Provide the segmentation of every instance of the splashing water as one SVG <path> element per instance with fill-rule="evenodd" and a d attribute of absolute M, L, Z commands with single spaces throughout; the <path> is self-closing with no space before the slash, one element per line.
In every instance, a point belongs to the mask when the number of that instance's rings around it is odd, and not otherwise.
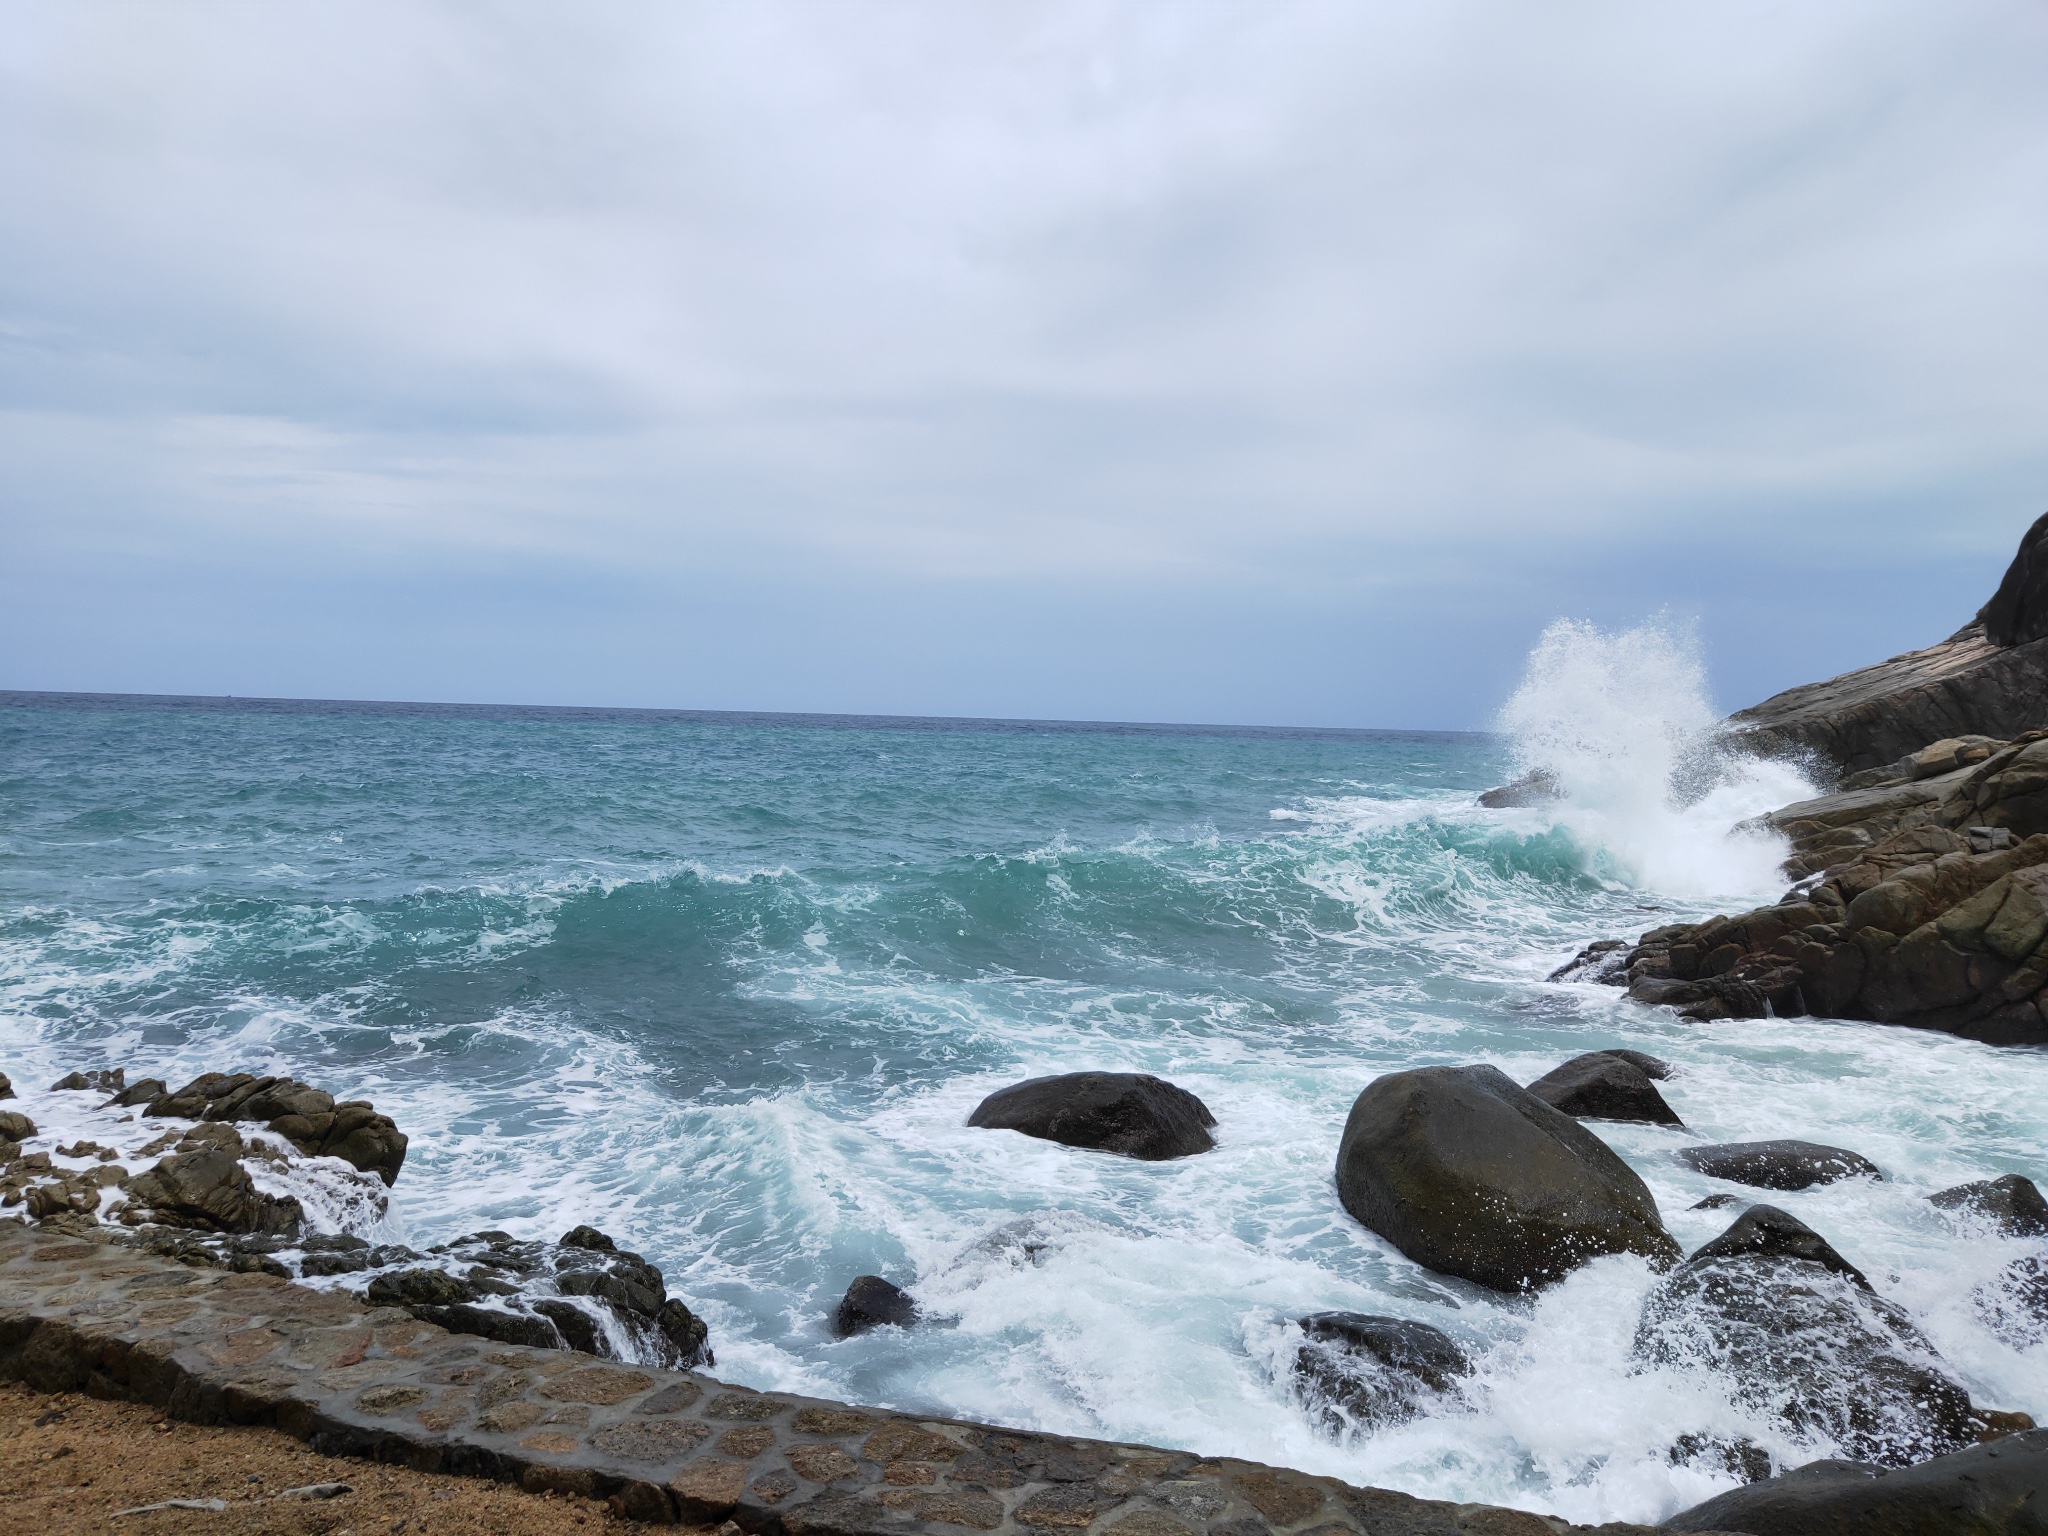
<path fill-rule="evenodd" d="M 1663 618 L 1611 634 L 1583 621 L 1558 620 L 1545 629 L 1499 722 L 1518 769 L 1545 776 L 1559 790 L 1560 802 L 1540 810 L 1585 849 L 1588 872 L 1678 896 L 1770 900 L 1784 888 L 1779 867 L 1789 850 L 1780 834 L 1740 823 L 1817 791 L 1794 767 L 1723 752 L 1715 743 L 1716 713 L 1708 697 L 1697 638 Z M 1684 784 L 1699 786 L 1691 796 L 1680 792 Z"/>

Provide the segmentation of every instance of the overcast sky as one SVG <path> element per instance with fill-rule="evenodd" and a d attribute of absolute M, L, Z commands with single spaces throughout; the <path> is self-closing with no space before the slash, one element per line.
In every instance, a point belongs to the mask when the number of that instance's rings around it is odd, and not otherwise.
<path fill-rule="evenodd" d="M 2026 523 L 2048 506 L 2048 16 L 2042 3 L 1195 3 L 274 4 L 6 3 L 0 57 L 0 687 L 1436 727 L 1485 726 L 1550 618 L 1629 624 L 1661 609 L 1697 623 L 1722 707 L 1945 636 L 1987 598 Z"/>

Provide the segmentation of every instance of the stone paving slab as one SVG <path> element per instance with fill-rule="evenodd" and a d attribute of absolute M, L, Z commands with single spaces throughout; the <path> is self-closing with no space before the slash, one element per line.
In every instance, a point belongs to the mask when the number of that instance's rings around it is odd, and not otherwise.
<path fill-rule="evenodd" d="M 266 1275 L 219 1272 L 14 1223 L 0 1223 L 0 1372 L 37 1388 L 143 1401 L 190 1422 L 272 1425 L 323 1451 L 609 1500 L 626 1519 L 708 1525 L 734 1520 L 750 1536 L 1393 1536 L 1551 1536 L 1596 1530 L 1512 1509 L 1435 1502 L 1243 1461 L 926 1418 L 729 1385 L 704 1374 L 623 1366 L 578 1354 L 493 1343 Z M 1600 1536 L 1651 1536 L 1647 1526 L 1607 1525 Z"/>

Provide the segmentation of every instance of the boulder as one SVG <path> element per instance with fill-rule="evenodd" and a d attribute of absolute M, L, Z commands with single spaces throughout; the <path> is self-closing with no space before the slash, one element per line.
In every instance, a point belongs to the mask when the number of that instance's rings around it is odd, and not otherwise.
<path fill-rule="evenodd" d="M 1144 1160 L 1165 1160 L 1211 1150 L 1216 1119 L 1196 1095 L 1148 1074 L 1083 1072 L 1031 1079 L 987 1096 L 970 1116 L 969 1126 L 1010 1130 L 1071 1146 L 1110 1151 Z"/>
<path fill-rule="evenodd" d="M 1741 1408 L 1777 1419 L 1794 1439 L 1834 1447 L 1856 1459 L 1894 1467 L 1961 1449 L 1991 1436 L 2032 1425 L 2025 1417 L 1978 1409 L 1904 1311 L 1872 1291 L 1866 1279 L 1817 1234 L 1784 1211 L 1759 1205 L 1658 1283 L 1646 1303 L 1632 1348 L 1637 1358 L 1655 1366 L 1712 1371 Z"/>
<path fill-rule="evenodd" d="M 1522 775 L 1508 784 L 1484 791 L 1479 797 L 1479 805 L 1488 808 L 1523 808 L 1548 804 L 1565 797 L 1562 786 L 1552 773 L 1538 767 Z"/>
<path fill-rule="evenodd" d="M 846 1338 L 880 1326 L 910 1327 L 917 1319 L 917 1306 L 910 1295 L 885 1279 L 870 1274 L 856 1278 L 849 1287 L 834 1315 L 833 1330 L 835 1337 Z"/>
<path fill-rule="evenodd" d="M 120 1213 L 122 1221 L 135 1226 L 145 1222 L 211 1232 L 285 1234 L 297 1232 L 304 1215 L 297 1199 L 272 1197 L 257 1190 L 232 1151 L 222 1146 L 170 1155 L 127 1184 L 128 1207 Z"/>
<path fill-rule="evenodd" d="M 1625 1121 L 1682 1127 L 1682 1123 L 1641 1067 L 1619 1052 L 1595 1052 L 1574 1057 L 1529 1085 L 1529 1092 L 1574 1118 Z"/>
<path fill-rule="evenodd" d="M 37 1135 L 37 1128 L 31 1117 L 17 1111 L 0 1111 L 0 1138 L 17 1143 Z"/>
<path fill-rule="evenodd" d="M 0 1073 L 0 1100 L 16 1097 L 10 1078 L 4 1073 Z"/>
<path fill-rule="evenodd" d="M 1937 1207 L 1987 1220 L 2003 1235 L 2021 1237 L 2048 1235 L 2048 1203 L 2032 1180 L 2022 1175 L 2010 1174 L 1997 1178 L 1960 1185 L 1927 1197 Z"/>
<path fill-rule="evenodd" d="M 158 1096 L 167 1092 L 167 1085 L 163 1079 L 153 1078 L 144 1078 L 126 1087 L 111 1101 L 114 1106 L 131 1107 L 145 1105 Z"/>
<path fill-rule="evenodd" d="M 1343 1132 L 1335 1170 L 1338 1193 L 1346 1211 L 1424 1267 L 1503 1291 L 1527 1290 L 1553 1282 L 1591 1259 L 1627 1252 L 1664 1264 L 1679 1256 L 1646 1185 L 1613 1151 L 1573 1119 L 1517 1085 L 1490 1064 L 1387 1073 L 1366 1088 L 1355 1102 Z"/>
<path fill-rule="evenodd" d="M 1964 1449 L 1897 1470 L 1853 1462 L 1823 1461 L 1726 1493 L 1665 1520 L 1661 1529 L 1676 1532 L 1744 1532 L 1754 1536 L 2040 1536 L 2048 1504 L 2048 1430 L 2033 1430 Z"/>
<path fill-rule="evenodd" d="M 2011 1261 L 1995 1279 L 1977 1288 L 1972 1294 L 1973 1305 L 1993 1332 L 2018 1348 L 2027 1349 L 2048 1339 L 2048 1254 L 2030 1253 Z"/>
<path fill-rule="evenodd" d="M 1751 1186 L 1793 1192 L 1858 1176 L 1884 1178 L 1877 1166 L 1853 1151 L 1799 1140 L 1773 1140 L 1760 1142 L 1719 1144 L 1680 1148 L 1674 1156 L 1706 1175 Z"/>
<path fill-rule="evenodd" d="M 1291 1367 L 1294 1388 L 1310 1411 L 1331 1433 L 1394 1424 L 1421 1414 L 1432 1396 L 1452 1391 L 1472 1369 L 1464 1352 L 1445 1332 L 1414 1320 L 1349 1312 L 1322 1312 L 1297 1320 L 1306 1340 L 1297 1348 Z"/>

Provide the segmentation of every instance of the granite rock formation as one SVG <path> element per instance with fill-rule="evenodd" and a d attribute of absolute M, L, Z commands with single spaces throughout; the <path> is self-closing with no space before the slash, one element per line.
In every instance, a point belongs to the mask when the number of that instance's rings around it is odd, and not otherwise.
<path fill-rule="evenodd" d="M 1634 1052 L 1602 1051 L 1576 1056 L 1527 1086 L 1529 1092 L 1574 1118 L 1658 1124 L 1682 1128 L 1683 1124 L 1634 1057 L 1655 1063 L 1655 1059 Z"/>
<path fill-rule="evenodd" d="M 1729 717 L 1726 724 L 1730 744 L 1763 755 L 1797 757 L 1839 776 L 1882 767 L 1944 738 L 1979 736 L 2007 739 L 2048 722 L 2048 574 L 2048 515 L 2030 526 L 1996 593 L 1972 621 L 1941 643 L 1824 681 L 1793 688 Z"/>
<path fill-rule="evenodd" d="M 1979 1409 L 1903 1309 L 1872 1291 L 1866 1278 L 1805 1224 L 1775 1207 L 1756 1206 L 1659 1283 L 1646 1303 L 1633 1348 L 1647 1364 L 1714 1372 L 1745 1408 L 1777 1417 L 1795 1438 L 1839 1446 L 1858 1460 L 1899 1467 L 2032 1426 L 2030 1418 Z"/>
<path fill-rule="evenodd" d="M 408 1140 L 388 1116 L 380 1115 L 369 1101 L 336 1102 L 330 1094 L 291 1079 L 242 1073 L 206 1073 L 174 1092 L 161 1092 L 149 1099 L 141 1112 L 146 1116 L 170 1116 L 207 1121 L 260 1122 L 307 1156 L 331 1156 L 345 1160 L 360 1171 L 375 1173 L 388 1187 L 394 1183 L 404 1160 Z"/>
<path fill-rule="evenodd" d="M 1305 1341 L 1297 1348 L 1290 1369 L 1295 1390 L 1320 1424 L 1333 1435 L 1349 1428 L 1378 1428 L 1422 1414 L 1432 1397 L 1451 1392 L 1473 1369 L 1463 1350 L 1442 1330 L 1414 1320 L 1347 1312 L 1322 1312 L 1298 1319 Z"/>
<path fill-rule="evenodd" d="M 1528 1290 L 1554 1282 L 1592 1258 L 1619 1253 L 1635 1253 L 1660 1263 L 1676 1260 L 1680 1249 L 1664 1230 L 1654 1199 L 1640 1177 L 1590 1131 L 1488 1065 L 1420 1069 L 1383 1075 L 1360 1093 L 1347 1119 L 1335 1168 L 1339 1197 L 1349 1213 L 1424 1267 L 1503 1291 Z"/>

